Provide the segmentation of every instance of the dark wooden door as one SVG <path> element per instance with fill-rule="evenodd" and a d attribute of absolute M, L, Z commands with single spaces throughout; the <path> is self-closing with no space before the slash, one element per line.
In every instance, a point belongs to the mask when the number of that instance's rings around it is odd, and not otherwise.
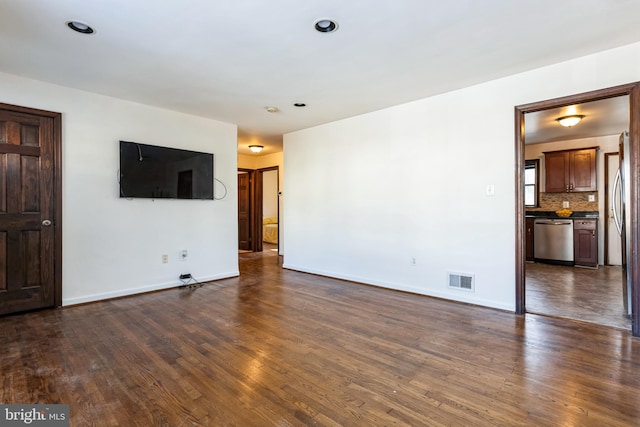
<path fill-rule="evenodd" d="M 61 305 L 60 264 L 60 249 L 58 216 L 60 208 L 59 190 L 60 114 L 4 105 L 0 105 L 0 314 L 5 314 Z"/>
<path fill-rule="evenodd" d="M 252 250 L 251 229 L 252 220 L 251 211 L 251 174 L 247 172 L 238 172 L 238 228 L 239 250 Z"/>

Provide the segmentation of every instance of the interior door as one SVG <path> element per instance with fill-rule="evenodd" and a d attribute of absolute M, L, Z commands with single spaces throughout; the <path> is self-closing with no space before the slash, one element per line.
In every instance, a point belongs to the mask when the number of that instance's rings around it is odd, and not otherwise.
<path fill-rule="evenodd" d="M 238 171 L 238 228 L 239 250 L 252 250 L 251 225 L 252 224 L 251 207 L 251 174 L 245 171 Z"/>
<path fill-rule="evenodd" d="M 61 249 L 59 215 L 61 209 L 59 172 L 60 168 L 60 114 L 5 105 L 0 105 L 0 315 L 61 305 L 61 290 L 60 255 Z"/>

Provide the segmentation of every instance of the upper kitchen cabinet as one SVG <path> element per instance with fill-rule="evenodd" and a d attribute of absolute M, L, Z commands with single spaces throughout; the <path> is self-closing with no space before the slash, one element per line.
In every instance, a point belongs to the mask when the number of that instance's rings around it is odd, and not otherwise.
<path fill-rule="evenodd" d="M 597 191 L 597 182 L 596 159 L 598 147 L 591 147 L 582 149 L 545 152 L 545 179 L 546 183 L 545 188 L 547 193 L 573 192 L 590 192 Z"/>

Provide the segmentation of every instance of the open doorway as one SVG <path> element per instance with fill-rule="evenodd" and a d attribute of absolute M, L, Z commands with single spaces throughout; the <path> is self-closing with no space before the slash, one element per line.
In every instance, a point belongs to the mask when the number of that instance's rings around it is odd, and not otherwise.
<path fill-rule="evenodd" d="M 640 146 L 639 136 L 640 126 L 638 115 L 640 111 L 640 84 L 635 83 L 612 88 L 515 107 L 516 135 L 516 246 L 516 312 L 522 314 L 529 311 L 526 302 L 526 270 L 525 259 L 526 251 L 525 204 L 524 174 L 525 170 L 525 140 L 526 114 L 546 110 L 622 96 L 629 96 L 630 120 L 629 126 L 630 142 L 629 159 L 631 167 L 631 172 L 628 181 L 631 198 L 628 209 L 631 213 L 629 246 L 634 256 L 630 258 L 627 267 L 630 273 L 629 280 L 632 296 L 631 300 L 632 318 L 631 325 L 634 336 L 640 335 L 640 326 L 638 312 L 640 305 L 638 281 L 638 226 L 637 222 L 638 206 L 638 153 Z M 572 277 L 553 280 L 557 284 L 567 280 L 579 281 L 583 279 Z M 572 275 L 581 272 L 578 270 L 568 270 Z"/>
<path fill-rule="evenodd" d="M 280 236 L 279 189 L 279 168 L 275 166 L 256 170 L 238 168 L 238 247 L 240 252 L 259 252 L 267 250 L 279 253 Z"/>
<path fill-rule="evenodd" d="M 278 176 L 279 172 L 277 167 L 260 170 L 262 177 L 262 233 L 263 251 L 279 252 L 279 229 L 279 191 Z"/>

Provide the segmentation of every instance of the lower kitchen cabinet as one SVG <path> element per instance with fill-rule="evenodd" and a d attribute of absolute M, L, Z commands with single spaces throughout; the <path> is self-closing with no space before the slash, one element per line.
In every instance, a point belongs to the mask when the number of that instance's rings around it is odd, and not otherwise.
<path fill-rule="evenodd" d="M 534 226 L 535 218 L 525 218 L 525 243 L 526 241 L 525 250 L 525 260 L 533 262 L 534 260 Z"/>
<path fill-rule="evenodd" d="M 598 244 L 597 219 L 574 219 L 574 261 L 576 266 L 597 267 L 598 263 Z"/>

